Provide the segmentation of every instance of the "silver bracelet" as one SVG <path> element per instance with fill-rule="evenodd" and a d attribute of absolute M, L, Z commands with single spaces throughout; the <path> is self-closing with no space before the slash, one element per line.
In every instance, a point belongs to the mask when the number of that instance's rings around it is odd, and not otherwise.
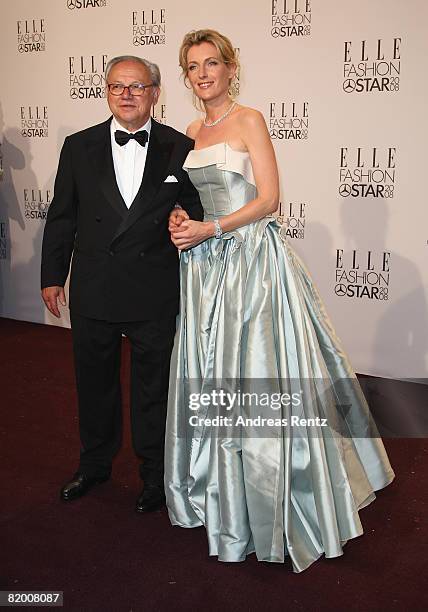
<path fill-rule="evenodd" d="M 214 222 L 215 230 L 215 238 L 217 239 L 221 239 L 222 237 L 223 232 L 219 222 L 216 218 L 212 221 Z"/>

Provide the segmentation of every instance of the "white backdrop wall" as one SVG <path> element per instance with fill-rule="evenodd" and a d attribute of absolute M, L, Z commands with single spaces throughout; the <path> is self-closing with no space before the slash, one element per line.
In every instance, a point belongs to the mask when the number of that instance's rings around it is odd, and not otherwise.
<path fill-rule="evenodd" d="M 180 77 L 177 55 L 182 37 L 188 30 L 211 26 L 229 36 L 241 55 L 240 102 L 261 109 L 271 132 L 281 174 L 281 221 L 288 238 L 310 268 L 356 371 L 389 377 L 427 377 L 428 355 L 427 297 L 428 211 L 424 183 L 426 172 L 427 110 L 428 4 L 425 0 L 265 0 L 220 0 L 210 5 L 199 0 L 149 0 L 143 3 L 132 0 L 11 0 L 1 2 L 0 43 L 0 132 L 2 176 L 0 191 L 0 316 L 69 326 L 67 309 L 59 322 L 43 308 L 39 295 L 40 253 L 45 214 L 51 201 L 59 152 L 66 135 L 104 120 L 109 114 L 103 91 L 103 68 L 108 58 L 125 53 L 140 55 L 158 63 L 163 74 L 163 93 L 153 115 L 182 131 L 197 114 Z"/>

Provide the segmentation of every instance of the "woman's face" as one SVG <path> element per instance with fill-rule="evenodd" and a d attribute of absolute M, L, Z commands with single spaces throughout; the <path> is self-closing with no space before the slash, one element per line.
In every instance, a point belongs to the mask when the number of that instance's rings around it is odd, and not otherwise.
<path fill-rule="evenodd" d="M 207 42 L 203 42 L 197 45 L 193 45 L 189 50 L 187 54 L 187 64 L 188 62 L 187 76 L 197 97 L 206 102 L 222 97 L 227 96 L 231 78 L 232 78 L 237 68 L 233 65 L 226 65 L 221 58 L 214 44 Z"/>

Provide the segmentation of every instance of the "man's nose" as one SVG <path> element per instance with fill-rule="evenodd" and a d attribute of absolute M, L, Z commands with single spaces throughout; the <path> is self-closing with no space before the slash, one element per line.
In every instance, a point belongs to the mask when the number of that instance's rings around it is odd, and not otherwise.
<path fill-rule="evenodd" d="M 132 95 L 130 91 L 130 90 L 129 86 L 124 86 L 124 89 L 121 95 L 122 98 L 129 99 Z"/>

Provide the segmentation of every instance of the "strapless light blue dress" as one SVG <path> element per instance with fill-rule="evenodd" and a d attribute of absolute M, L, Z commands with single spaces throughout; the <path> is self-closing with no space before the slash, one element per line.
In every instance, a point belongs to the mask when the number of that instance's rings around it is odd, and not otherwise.
<path fill-rule="evenodd" d="M 221 240 L 213 238 L 180 255 L 181 307 L 172 358 L 166 435 L 165 484 L 168 512 L 172 524 L 189 528 L 204 525 L 208 535 L 209 553 L 226 562 L 241 561 L 254 551 L 260 561 L 283 562 L 289 555 L 295 572 L 302 571 L 323 554 L 330 558 L 342 555 L 344 542 L 363 533 L 358 511 L 375 499 L 375 492 L 392 482 L 394 474 L 362 393 L 307 270 L 281 234 L 281 228 L 272 216 L 223 235 Z M 226 142 L 190 152 L 184 166 L 200 195 L 207 220 L 234 212 L 257 196 L 249 153 L 234 151 Z M 255 390 L 277 390 L 292 400 L 273 410 L 272 405 L 228 407 L 220 401 L 190 403 L 193 391 L 210 391 L 218 385 Z M 272 425 L 260 426 L 260 417 L 275 417 Z M 232 420 L 215 423 L 214 416 L 229 416 Z"/>

